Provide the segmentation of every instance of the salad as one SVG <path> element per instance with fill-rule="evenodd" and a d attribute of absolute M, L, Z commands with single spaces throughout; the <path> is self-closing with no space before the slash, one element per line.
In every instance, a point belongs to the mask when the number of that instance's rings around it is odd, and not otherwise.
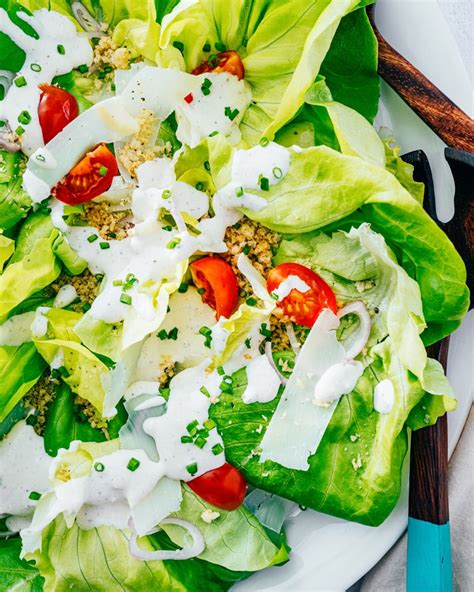
<path fill-rule="evenodd" d="M 465 268 L 453 245 L 423 210 L 423 185 L 414 181 L 412 167 L 401 160 L 392 132 L 373 128 L 379 97 L 376 42 L 364 10 L 365 0 L 238 0 L 88 1 L 0 0 L 0 589 L 40 591 L 224 591 L 258 571 L 292 560 L 284 522 L 307 508 L 374 527 L 386 520 L 399 499 L 410 431 L 432 424 L 457 404 L 440 365 L 425 349 L 457 329 L 469 305 Z"/>

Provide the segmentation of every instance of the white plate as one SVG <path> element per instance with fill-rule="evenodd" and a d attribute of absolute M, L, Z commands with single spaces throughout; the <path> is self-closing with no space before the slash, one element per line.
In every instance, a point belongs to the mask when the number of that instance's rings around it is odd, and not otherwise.
<path fill-rule="evenodd" d="M 342 592 L 355 583 L 378 562 L 404 532 L 407 521 L 407 494 L 382 526 L 375 528 L 367 527 L 311 511 L 305 511 L 287 525 L 287 534 L 292 550 L 290 563 L 282 567 L 266 570 L 235 586 L 235 592 Z M 379 0 L 377 4 L 376 21 L 385 38 L 462 108 L 469 113 L 472 109 L 472 89 L 457 47 L 442 13 L 434 0 Z M 443 155 L 444 145 L 398 97 L 391 89 L 384 85 L 382 89 L 382 123 L 394 129 L 404 152 L 421 148 L 428 154 L 433 171 L 440 219 L 450 219 L 452 212 L 453 180 Z M 474 324 L 474 311 L 471 311 L 460 330 L 451 339 L 448 374 L 459 401 L 458 410 L 449 417 L 449 446 L 452 453 L 463 427 L 472 401 L 473 388 L 472 363 Z"/>

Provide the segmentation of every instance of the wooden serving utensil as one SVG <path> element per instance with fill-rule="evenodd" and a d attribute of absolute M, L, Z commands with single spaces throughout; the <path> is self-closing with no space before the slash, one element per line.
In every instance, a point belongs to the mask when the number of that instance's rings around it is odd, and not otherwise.
<path fill-rule="evenodd" d="M 416 179 L 425 183 L 425 208 L 433 219 L 443 228 L 463 258 L 468 271 L 468 284 L 473 295 L 474 273 L 473 267 L 474 157 L 474 121 L 388 43 L 378 30 L 374 22 L 374 5 L 366 8 L 379 44 L 378 73 L 436 134 L 450 147 L 444 151 L 455 180 L 455 214 L 450 222 L 443 224 L 437 219 L 432 177 L 427 158 L 421 150 L 405 155 L 404 159 L 414 165 Z M 448 443 L 447 418 L 445 414 L 435 425 L 413 432 L 411 440 L 409 506 L 407 568 L 407 592 L 452 592 L 452 569 L 449 518 L 448 487 Z M 449 337 L 429 348 L 429 355 L 438 359 L 446 371 L 449 343 Z"/>

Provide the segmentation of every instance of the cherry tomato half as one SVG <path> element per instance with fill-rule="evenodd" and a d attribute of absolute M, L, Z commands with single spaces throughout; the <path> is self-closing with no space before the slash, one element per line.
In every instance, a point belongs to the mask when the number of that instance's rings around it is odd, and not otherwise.
<path fill-rule="evenodd" d="M 207 502 L 219 508 L 226 510 L 234 510 L 240 506 L 244 499 L 247 487 L 247 483 L 241 473 L 234 467 L 227 462 L 219 468 L 209 471 L 198 477 L 192 480 L 187 482 L 188 486 L 198 495 Z"/>
<path fill-rule="evenodd" d="M 59 200 L 70 205 L 76 205 L 90 200 L 100 195 L 110 188 L 114 176 L 118 175 L 118 167 L 115 157 L 105 144 L 100 144 L 93 150 L 85 155 L 57 185 L 52 190 L 53 195 Z"/>
<path fill-rule="evenodd" d="M 312 270 L 302 265 L 295 263 L 283 263 L 271 270 L 267 278 L 267 288 L 270 293 L 277 289 L 283 281 L 287 279 L 291 276 L 297 276 L 311 288 L 304 293 L 294 289 L 282 300 L 278 302 L 278 306 L 282 307 L 285 314 L 295 323 L 308 327 L 312 327 L 321 312 L 324 308 L 328 308 L 335 312 L 337 311 L 337 307 L 335 294 L 325 281 Z"/>
<path fill-rule="evenodd" d="M 46 144 L 54 138 L 64 127 L 78 116 L 79 112 L 78 104 L 76 98 L 68 92 L 53 85 L 41 84 L 39 87 L 41 91 L 40 99 L 38 109 L 39 122 L 42 130 L 43 139 Z"/>
<path fill-rule="evenodd" d="M 244 66 L 240 57 L 235 51 L 225 51 L 217 54 L 211 57 L 193 70 L 192 73 L 196 75 L 208 72 L 226 72 L 234 75 L 243 80 L 245 73 Z"/>
<path fill-rule="evenodd" d="M 220 258 L 208 256 L 197 260 L 190 264 L 190 268 L 194 283 L 198 289 L 203 289 L 202 297 L 203 301 L 216 310 L 216 318 L 218 319 L 222 316 L 229 318 L 236 308 L 238 303 L 238 285 L 236 276 L 230 265 Z"/>

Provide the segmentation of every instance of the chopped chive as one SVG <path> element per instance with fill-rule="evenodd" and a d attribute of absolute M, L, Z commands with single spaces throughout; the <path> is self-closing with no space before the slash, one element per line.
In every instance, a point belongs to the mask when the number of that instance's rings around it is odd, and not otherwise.
<path fill-rule="evenodd" d="M 202 287 L 197 289 L 198 294 L 203 295 L 205 292 L 206 291 L 205 288 Z"/>
<path fill-rule="evenodd" d="M 199 424 L 198 420 L 195 419 L 186 426 L 186 429 L 188 433 L 190 433 L 197 429 L 196 428 Z"/>
<path fill-rule="evenodd" d="M 262 191 L 269 191 L 269 182 L 268 178 L 262 176 L 259 180 L 260 187 Z"/>
<path fill-rule="evenodd" d="M 83 73 L 87 73 L 89 69 L 87 65 L 83 64 L 78 67 L 79 72 L 85 74 Z"/>
<path fill-rule="evenodd" d="M 39 154 L 35 156 L 35 159 L 40 162 L 45 162 L 46 160 L 44 156 L 44 155 Z"/>
<path fill-rule="evenodd" d="M 173 327 L 168 333 L 168 339 L 175 340 L 176 342 L 178 335 L 178 329 L 177 327 Z"/>
<path fill-rule="evenodd" d="M 224 449 L 222 445 L 220 443 L 216 443 L 211 449 L 211 450 L 214 455 L 218 455 L 222 453 Z"/>
<path fill-rule="evenodd" d="M 204 168 L 209 172 L 211 169 L 209 161 L 205 161 L 204 164 Z"/>
<path fill-rule="evenodd" d="M 203 386 L 199 389 L 202 394 L 209 398 L 211 397 L 209 390 L 204 386 Z"/>
<path fill-rule="evenodd" d="M 207 441 L 205 438 L 201 437 L 197 437 L 194 443 L 197 447 L 201 449 L 205 446 Z"/>
<path fill-rule="evenodd" d="M 180 284 L 177 291 L 180 293 L 186 293 L 188 290 L 189 285 L 188 284 L 183 282 L 183 283 Z"/>
<path fill-rule="evenodd" d="M 210 66 L 213 68 L 217 67 L 220 63 L 220 59 L 219 58 L 216 54 L 212 54 L 211 56 L 210 54 L 208 61 Z"/>
<path fill-rule="evenodd" d="M 65 52 L 65 48 L 62 44 L 58 44 L 57 47 L 57 52 L 61 55 L 65 55 L 66 51 Z"/>
<path fill-rule="evenodd" d="M 243 187 L 240 187 L 235 190 L 236 197 L 242 197 L 244 195 L 244 191 Z"/>
<path fill-rule="evenodd" d="M 106 76 L 106 72 L 105 71 L 101 71 L 98 73 L 98 77 L 100 80 L 104 80 Z"/>
<path fill-rule="evenodd" d="M 99 243 L 100 248 L 104 250 L 110 248 L 110 243 L 105 241 Z"/>
<path fill-rule="evenodd" d="M 225 44 L 221 42 L 216 42 L 215 45 L 215 49 L 220 52 L 225 52 L 226 50 L 227 49 Z"/>
<path fill-rule="evenodd" d="M 202 49 L 202 51 L 206 53 L 210 51 L 211 50 L 211 46 L 210 43 L 205 43 Z"/>
<path fill-rule="evenodd" d="M 42 68 L 41 67 L 39 64 L 34 63 L 30 65 L 32 71 L 36 72 L 40 72 Z"/>
<path fill-rule="evenodd" d="M 108 172 L 108 168 L 106 166 L 102 165 L 101 165 L 99 169 L 99 172 L 100 176 L 104 177 L 106 176 Z"/>
<path fill-rule="evenodd" d="M 105 468 L 104 464 L 100 462 L 96 462 L 94 465 L 94 469 L 98 472 L 102 472 L 106 469 Z"/>
<path fill-rule="evenodd" d="M 233 228 L 237 230 L 241 228 L 241 223 L 237 222 L 237 223 L 233 225 Z"/>
<path fill-rule="evenodd" d="M 182 53 L 184 52 L 184 49 L 185 47 L 183 43 L 179 41 L 174 41 L 172 45 Z"/>
<path fill-rule="evenodd" d="M 119 280 L 113 280 L 112 284 L 114 285 L 112 286 L 122 286 L 123 284 L 122 280 L 118 279 Z"/>
<path fill-rule="evenodd" d="M 98 281 L 102 281 L 104 277 L 104 274 L 98 273 L 99 274 L 95 274 L 95 279 Z"/>
<path fill-rule="evenodd" d="M 171 191 L 168 189 L 164 189 L 162 193 L 162 198 L 165 199 L 165 200 L 170 198 L 172 194 L 171 195 Z"/>
<path fill-rule="evenodd" d="M 176 238 L 167 243 L 166 248 L 171 249 L 177 248 L 175 247 L 180 244 L 181 240 L 179 237 L 176 237 Z"/>
<path fill-rule="evenodd" d="M 128 294 L 122 293 L 120 297 L 120 302 L 127 305 L 131 305 L 132 303 L 132 297 Z"/>
<path fill-rule="evenodd" d="M 214 136 L 218 135 L 219 132 L 216 130 L 215 130 L 209 134 L 209 137 L 216 137 Z"/>
<path fill-rule="evenodd" d="M 111 89 L 114 93 L 116 91 L 116 87 L 115 83 L 112 83 L 111 85 Z"/>
<path fill-rule="evenodd" d="M 162 226 L 162 230 L 166 231 L 168 232 L 173 230 L 173 227 L 171 225 L 167 225 L 163 227 Z"/>
<path fill-rule="evenodd" d="M 161 340 L 164 340 L 168 338 L 168 335 L 166 330 L 162 329 L 157 333 L 157 337 Z"/>
<path fill-rule="evenodd" d="M 245 341 L 245 345 L 249 350 L 251 347 L 251 338 L 247 338 Z"/>
<path fill-rule="evenodd" d="M 270 142 L 268 138 L 264 136 L 260 139 L 259 144 L 263 147 L 267 146 Z"/>
<path fill-rule="evenodd" d="M 14 84 L 18 87 L 23 87 L 27 85 L 27 82 L 24 76 L 19 76 L 14 80 Z"/>
<path fill-rule="evenodd" d="M 210 79 L 206 78 L 201 86 L 201 90 L 204 95 L 207 96 L 211 93 L 211 90 L 212 82 Z"/>
<path fill-rule="evenodd" d="M 138 468 L 140 465 L 140 461 L 137 459 L 133 457 L 129 460 L 129 461 L 127 465 L 127 469 L 133 472 L 138 469 Z"/>
<path fill-rule="evenodd" d="M 202 182 L 198 182 L 195 186 L 196 190 L 201 191 L 203 191 L 204 187 L 204 183 Z"/>
<path fill-rule="evenodd" d="M 31 491 L 31 492 L 29 495 L 29 499 L 35 501 L 37 501 L 41 498 L 41 494 L 40 493 L 35 491 Z"/>
<path fill-rule="evenodd" d="M 88 236 L 87 239 L 89 243 L 95 242 L 99 238 L 98 235 L 94 234 L 92 234 Z"/>
<path fill-rule="evenodd" d="M 267 330 L 267 325 L 266 323 L 262 323 L 260 326 L 260 328 L 259 333 L 265 337 L 267 338 L 271 338 L 272 334 L 272 333 L 268 328 Z"/>
<path fill-rule="evenodd" d="M 23 135 L 23 134 L 25 130 L 22 126 L 18 126 L 15 131 L 15 133 L 19 136 Z"/>
<path fill-rule="evenodd" d="M 195 462 L 186 466 L 186 469 L 190 475 L 195 475 L 198 471 L 198 466 L 196 462 Z"/>
<path fill-rule="evenodd" d="M 273 292 L 270 293 L 271 298 L 273 298 L 273 299 L 278 301 L 279 299 L 279 295 L 277 293 Z"/>
<path fill-rule="evenodd" d="M 281 168 L 279 167 L 274 167 L 272 171 L 275 178 L 280 179 L 282 178 L 283 174 L 283 172 Z"/>
<path fill-rule="evenodd" d="M 85 314 L 87 312 L 91 309 L 91 304 L 87 302 L 82 305 L 82 310 Z"/>
<path fill-rule="evenodd" d="M 232 121 L 238 116 L 240 111 L 237 109 L 233 109 L 233 111 L 230 107 L 226 106 L 224 110 L 224 114 Z"/>
<path fill-rule="evenodd" d="M 199 333 L 205 337 L 204 346 L 208 348 L 212 347 L 211 346 L 212 340 L 212 333 L 211 331 L 208 327 L 204 326 L 199 329 Z"/>
<path fill-rule="evenodd" d="M 218 374 L 222 376 L 225 375 L 225 371 L 223 367 L 222 366 L 218 366 L 216 370 Z"/>
<path fill-rule="evenodd" d="M 193 438 L 190 436 L 182 436 L 181 439 L 181 443 L 185 444 L 188 443 L 193 443 Z"/>
<path fill-rule="evenodd" d="M 216 423 L 211 419 L 209 418 L 203 422 L 203 426 L 208 430 L 210 431 L 216 427 Z"/>
<path fill-rule="evenodd" d="M 246 304 L 250 306 L 255 306 L 257 304 L 257 300 L 255 298 L 251 297 L 246 300 Z"/>
<path fill-rule="evenodd" d="M 243 251 L 244 254 L 247 255 L 249 254 L 251 249 L 250 245 L 245 245 L 242 251 Z"/>

